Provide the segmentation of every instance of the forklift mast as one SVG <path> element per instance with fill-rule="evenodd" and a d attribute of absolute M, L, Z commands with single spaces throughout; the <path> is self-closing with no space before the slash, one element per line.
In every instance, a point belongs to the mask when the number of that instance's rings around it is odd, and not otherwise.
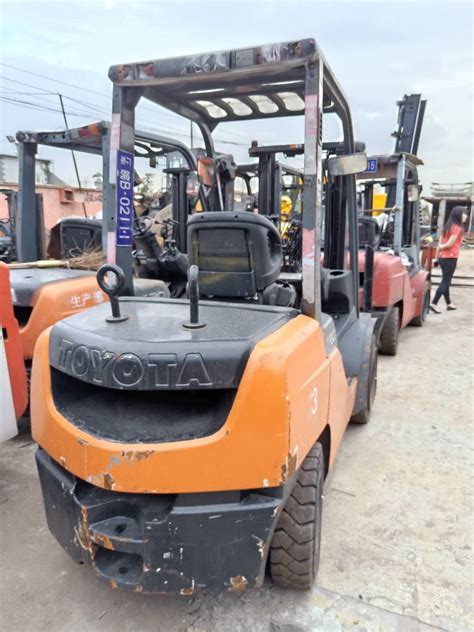
<path fill-rule="evenodd" d="M 282 154 L 286 157 L 292 157 L 304 154 L 304 145 L 300 144 L 265 146 L 259 146 L 257 141 L 253 141 L 249 150 L 249 157 L 258 157 L 258 176 L 259 184 L 258 188 L 259 194 L 258 203 L 259 209 L 259 213 L 268 216 L 276 216 L 280 224 L 280 214 L 282 190 L 282 177 L 285 173 L 293 175 L 303 175 L 301 171 L 293 170 L 290 167 L 281 165 L 277 160 L 277 154 Z"/>
<path fill-rule="evenodd" d="M 397 102 L 399 108 L 398 117 L 398 125 L 397 130 L 391 134 L 395 139 L 394 154 L 407 153 L 417 156 L 419 143 L 426 105 L 426 100 L 421 100 L 421 94 L 412 94 L 410 95 L 404 95 L 403 99 Z"/>
<path fill-rule="evenodd" d="M 367 172 L 358 176 L 358 180 L 362 181 L 365 194 L 365 204 L 367 209 L 373 209 L 373 189 L 375 184 L 383 184 L 386 194 L 385 210 L 395 209 L 394 220 L 393 242 L 392 246 L 395 254 L 400 257 L 403 248 L 412 247 L 415 255 L 415 260 L 419 261 L 420 238 L 419 197 L 420 190 L 417 167 L 423 163 L 417 155 L 426 105 L 427 101 L 422 99 L 420 94 L 404 95 L 402 100 L 398 101 L 398 125 L 397 130 L 391 134 L 396 140 L 393 154 L 387 155 L 369 156 L 369 168 Z M 410 193 L 417 189 L 416 200 Z"/>

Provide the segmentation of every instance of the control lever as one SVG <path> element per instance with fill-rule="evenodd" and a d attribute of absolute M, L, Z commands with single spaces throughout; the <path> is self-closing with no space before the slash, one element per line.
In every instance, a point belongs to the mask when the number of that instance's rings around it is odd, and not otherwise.
<path fill-rule="evenodd" d="M 107 317 L 106 316 L 106 321 L 112 323 L 127 321 L 129 317 L 121 314 L 118 296 L 125 283 L 125 276 L 123 270 L 118 266 L 114 264 L 104 264 L 98 269 L 96 277 L 99 287 L 108 295 L 111 305 L 112 315 Z M 110 285 L 106 280 L 106 275 L 110 273 L 114 274 L 116 280 L 114 284 Z"/>
<path fill-rule="evenodd" d="M 194 265 L 191 265 L 188 271 L 188 293 L 190 304 L 190 321 L 182 326 L 187 329 L 197 329 L 205 327 L 207 324 L 199 322 L 199 296 L 198 273 L 198 266 Z"/>

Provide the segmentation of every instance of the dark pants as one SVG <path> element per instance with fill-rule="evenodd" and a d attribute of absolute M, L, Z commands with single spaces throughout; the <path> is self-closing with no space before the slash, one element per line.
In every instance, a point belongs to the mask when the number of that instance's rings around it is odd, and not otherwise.
<path fill-rule="evenodd" d="M 437 289 L 433 300 L 433 304 L 437 304 L 441 297 L 444 295 L 447 306 L 451 303 L 449 291 L 451 283 L 457 264 L 457 258 L 439 258 L 439 263 L 442 273 L 442 279 L 440 284 Z"/>

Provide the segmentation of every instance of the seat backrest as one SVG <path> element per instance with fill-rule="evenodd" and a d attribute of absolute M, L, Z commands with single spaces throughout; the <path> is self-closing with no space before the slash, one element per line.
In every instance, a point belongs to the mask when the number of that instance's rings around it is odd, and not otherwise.
<path fill-rule="evenodd" d="M 358 221 L 359 247 L 364 247 L 367 245 L 371 245 L 376 248 L 379 243 L 381 230 L 379 224 L 375 218 L 367 217 L 357 219 Z"/>
<path fill-rule="evenodd" d="M 241 298 L 250 298 L 261 292 L 278 278 L 282 263 L 281 237 L 277 228 L 266 217 L 248 212 L 224 212 L 207 212 L 194 215 L 188 220 L 188 252 L 190 265 L 196 264 L 199 269 L 199 289 L 201 295 L 206 296 Z"/>
<path fill-rule="evenodd" d="M 51 230 L 50 240 L 47 252 L 50 257 L 61 259 L 79 256 L 86 252 L 94 250 L 100 250 L 102 247 L 102 224 L 101 220 L 76 217 L 62 218 Z"/>

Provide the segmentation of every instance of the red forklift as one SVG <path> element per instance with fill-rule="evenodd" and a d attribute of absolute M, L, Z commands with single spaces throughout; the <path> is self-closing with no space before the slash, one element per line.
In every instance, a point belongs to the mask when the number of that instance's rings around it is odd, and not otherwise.
<path fill-rule="evenodd" d="M 392 135 L 396 138 L 394 154 L 369 156 L 367 172 L 358 175 L 359 195 L 359 268 L 361 293 L 365 282 L 367 259 L 373 259 L 372 295 L 364 293 L 363 309 L 370 312 L 378 319 L 379 351 L 387 355 L 396 355 L 400 330 L 408 325 L 422 326 L 428 313 L 430 298 L 430 271 L 422 268 L 420 261 L 421 248 L 419 203 L 421 190 L 417 168 L 424 163 L 417 157 L 418 146 L 426 103 L 419 94 L 406 95 L 399 103 L 398 130 Z"/>

